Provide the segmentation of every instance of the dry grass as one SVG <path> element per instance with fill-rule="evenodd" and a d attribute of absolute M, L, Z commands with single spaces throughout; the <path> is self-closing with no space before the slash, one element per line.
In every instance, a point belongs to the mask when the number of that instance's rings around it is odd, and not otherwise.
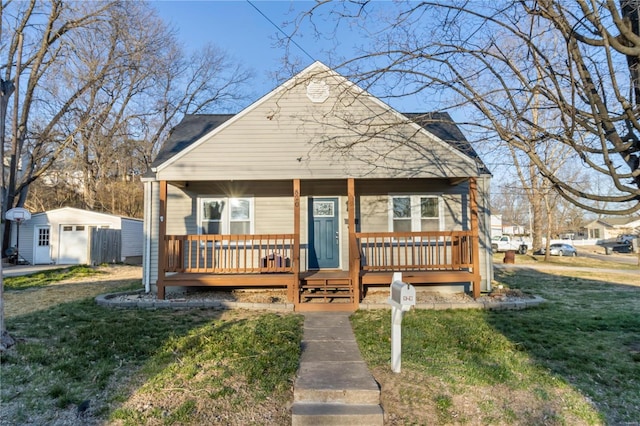
<path fill-rule="evenodd" d="M 4 295 L 5 311 L 5 317 L 10 318 L 53 307 L 63 303 L 75 301 L 114 291 L 114 289 L 130 288 L 141 288 L 140 282 L 142 274 L 141 267 L 117 265 L 119 266 L 104 266 L 97 268 L 99 273 L 90 277 L 79 277 L 67 279 L 42 287 L 37 287 L 16 291 L 5 291 Z"/>

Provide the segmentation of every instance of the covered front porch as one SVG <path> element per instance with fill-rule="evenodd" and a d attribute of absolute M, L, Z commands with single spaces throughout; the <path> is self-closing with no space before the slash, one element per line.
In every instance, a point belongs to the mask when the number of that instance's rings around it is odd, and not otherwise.
<path fill-rule="evenodd" d="M 476 178 L 468 178 L 468 196 L 469 230 L 406 232 L 359 232 L 356 215 L 356 180 L 352 178 L 345 179 L 346 191 L 346 219 L 348 260 L 339 268 L 313 268 L 310 261 L 300 262 L 303 243 L 301 239 L 301 180 L 292 180 L 292 232 L 284 234 L 196 234 L 176 235 L 167 233 L 167 220 L 161 220 L 159 224 L 159 267 L 157 283 L 158 298 L 164 299 L 167 286 L 208 286 L 232 288 L 287 288 L 287 299 L 294 304 L 297 311 L 355 310 L 368 287 L 390 285 L 392 272 L 403 272 L 403 280 L 416 285 L 461 285 L 477 299 L 480 295 L 480 273 L 477 190 Z M 160 181 L 159 185 L 160 217 L 167 218 L 167 181 Z"/>

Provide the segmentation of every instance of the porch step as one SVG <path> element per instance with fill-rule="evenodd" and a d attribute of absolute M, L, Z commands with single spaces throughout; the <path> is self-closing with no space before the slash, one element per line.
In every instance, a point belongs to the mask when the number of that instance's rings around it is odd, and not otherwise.
<path fill-rule="evenodd" d="M 352 284 L 350 278 L 307 278 L 302 281 L 301 288 L 350 288 Z"/>
<path fill-rule="evenodd" d="M 311 278 L 303 279 L 300 286 L 301 294 L 300 292 L 301 301 L 308 299 L 324 299 L 324 303 L 328 303 L 335 299 L 349 299 L 349 302 L 354 303 L 354 292 L 351 280 L 350 278 L 317 278 Z"/>

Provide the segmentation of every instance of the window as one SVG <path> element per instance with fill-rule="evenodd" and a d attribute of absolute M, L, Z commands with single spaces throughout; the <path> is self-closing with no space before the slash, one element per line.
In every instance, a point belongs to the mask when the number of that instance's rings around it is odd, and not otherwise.
<path fill-rule="evenodd" d="M 408 195 L 406 196 L 394 196 L 390 197 L 390 229 L 395 232 L 440 231 L 442 228 L 442 216 L 440 198 L 437 196 Z"/>
<path fill-rule="evenodd" d="M 204 198 L 200 199 L 199 219 L 199 230 L 200 234 L 249 234 L 253 233 L 253 198 Z"/>
<path fill-rule="evenodd" d="M 435 197 L 420 197 L 420 231 L 440 231 L 441 229 L 440 225 L 439 198 Z"/>
<path fill-rule="evenodd" d="M 39 228 L 38 233 L 38 246 L 49 246 L 50 231 L 49 228 Z"/>
<path fill-rule="evenodd" d="M 412 230 L 411 211 L 411 201 L 410 197 L 392 197 L 393 207 L 393 232 L 409 232 Z"/>
<path fill-rule="evenodd" d="M 251 232 L 250 228 L 251 222 L 251 202 L 247 199 L 239 199 L 233 198 L 229 200 L 230 202 L 230 224 L 229 228 L 231 234 L 250 234 Z"/>

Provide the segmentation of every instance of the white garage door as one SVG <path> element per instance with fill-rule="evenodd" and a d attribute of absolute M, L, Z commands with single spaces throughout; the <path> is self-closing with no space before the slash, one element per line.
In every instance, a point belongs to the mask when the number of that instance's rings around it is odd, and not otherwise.
<path fill-rule="evenodd" d="M 60 232 L 60 237 L 59 254 L 57 264 L 84 264 L 88 263 L 88 243 L 89 239 L 88 234 L 88 226 L 84 225 L 61 225 Z"/>

